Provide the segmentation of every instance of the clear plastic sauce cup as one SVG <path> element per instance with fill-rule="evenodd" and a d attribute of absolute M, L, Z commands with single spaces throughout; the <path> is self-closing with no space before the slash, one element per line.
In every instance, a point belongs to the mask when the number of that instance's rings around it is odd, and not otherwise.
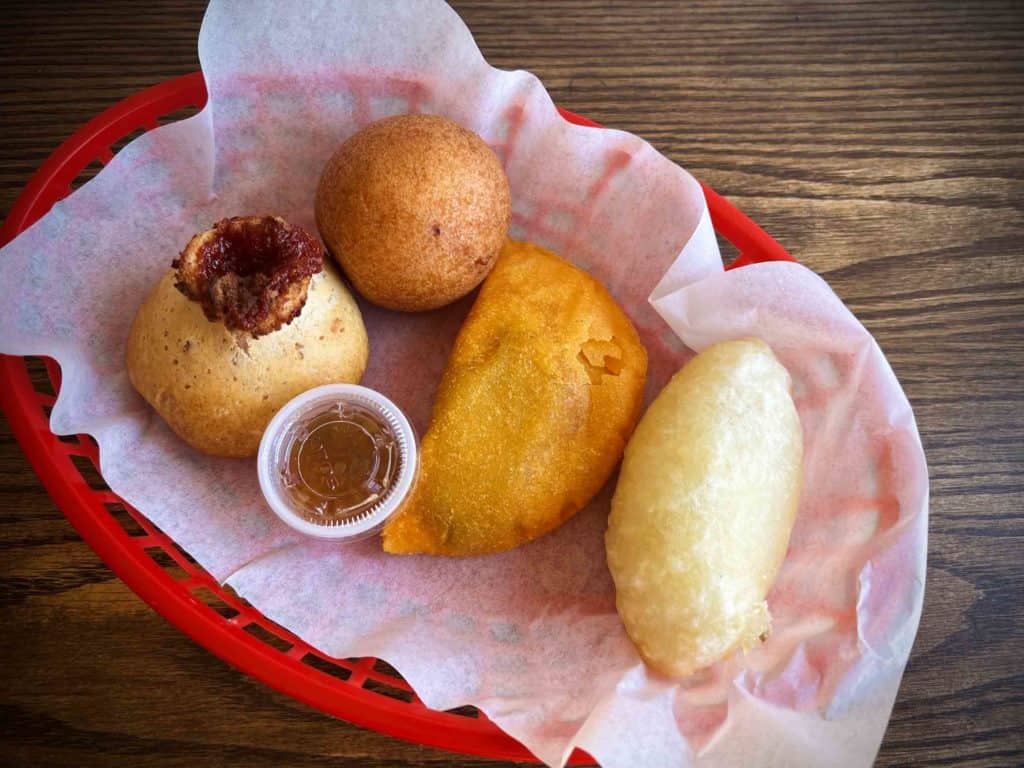
<path fill-rule="evenodd" d="M 261 489 L 272 510 L 288 525 L 303 533 L 319 538 L 354 541 L 376 534 L 412 492 L 418 468 L 418 449 L 415 432 L 403 412 L 390 400 L 375 390 L 353 384 L 331 384 L 312 389 L 293 398 L 276 414 L 263 434 L 258 454 L 258 473 Z"/>

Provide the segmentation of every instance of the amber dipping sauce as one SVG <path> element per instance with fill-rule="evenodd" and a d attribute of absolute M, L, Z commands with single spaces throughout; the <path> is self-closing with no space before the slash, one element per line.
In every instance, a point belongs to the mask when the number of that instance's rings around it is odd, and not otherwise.
<path fill-rule="evenodd" d="M 283 491 L 291 497 L 295 510 L 307 521 L 323 525 L 334 525 L 353 518 L 370 509 L 383 499 L 398 477 L 401 462 L 398 438 L 389 424 L 375 411 L 355 403 L 338 403 L 310 413 L 292 429 L 285 452 L 288 459 L 281 470 Z"/>

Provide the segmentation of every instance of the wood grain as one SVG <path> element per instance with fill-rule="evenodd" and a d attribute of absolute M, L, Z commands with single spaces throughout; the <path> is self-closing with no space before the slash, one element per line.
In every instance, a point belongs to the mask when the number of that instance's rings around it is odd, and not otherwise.
<path fill-rule="evenodd" d="M 559 104 L 611 126 L 638 133 L 740 206 L 805 263 L 822 274 L 880 341 L 914 405 L 931 468 L 932 498 L 928 586 L 920 632 L 877 765 L 1000 766 L 1024 764 L 1023 582 L 1024 578 L 1024 396 L 1017 378 L 1024 373 L 1024 9 L 1016 2 L 623 2 L 517 2 L 456 2 L 485 55 L 497 67 L 530 69 L 542 78 Z M 212 764 L 323 766 L 495 765 L 401 742 L 324 717 L 237 673 L 170 627 L 116 580 L 71 528 L 40 486 L 2 421 L 0 425 L 0 762 L 6 765 L 157 766 Z M 0 210 L 7 211 L 32 172 L 59 143 L 89 117 L 145 86 L 198 68 L 195 46 L 203 2 L 6 3 L 0 34 Z"/>

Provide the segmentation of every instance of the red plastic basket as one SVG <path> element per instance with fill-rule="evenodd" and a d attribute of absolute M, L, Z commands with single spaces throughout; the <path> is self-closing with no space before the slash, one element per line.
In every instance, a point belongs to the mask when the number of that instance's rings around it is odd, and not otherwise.
<path fill-rule="evenodd" d="M 33 388 L 29 359 L 0 355 L 0 404 L 15 436 L 50 495 L 74 527 L 117 576 L 165 618 L 220 658 L 293 698 L 349 722 L 421 744 L 499 759 L 533 761 L 530 753 L 471 706 L 446 713 L 426 708 L 391 667 L 374 658 L 331 659 L 268 619 L 228 589 L 222 587 L 167 536 L 113 492 L 92 486 L 78 467 L 84 460 L 99 472 L 97 444 L 87 435 L 59 438 L 50 431 L 47 417 L 56 397 Z M 0 245 L 8 243 L 72 191 L 72 183 L 91 162 L 107 163 L 113 156 L 112 146 L 132 133 L 157 127 L 161 119 L 186 108 L 200 109 L 206 101 L 205 82 L 199 72 L 153 86 L 111 107 L 78 130 L 49 157 L 26 185 L 0 230 Z M 793 259 L 780 245 L 721 196 L 704 186 L 714 229 L 740 251 L 729 269 L 755 262 Z M 60 372 L 54 360 L 44 360 L 54 392 L 60 391 Z M 598 124 L 563 110 L 565 119 L 584 126 Z M 577 749 L 569 763 L 591 763 L 587 754 Z"/>

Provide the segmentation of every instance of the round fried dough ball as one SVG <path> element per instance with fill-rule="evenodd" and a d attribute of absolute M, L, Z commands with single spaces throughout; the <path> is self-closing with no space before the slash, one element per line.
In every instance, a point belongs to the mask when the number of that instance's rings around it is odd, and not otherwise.
<path fill-rule="evenodd" d="M 490 272 L 507 234 L 512 212 L 509 185 L 499 159 L 478 135 L 445 118 L 429 115 L 408 115 L 385 118 L 360 130 L 341 145 L 323 169 L 316 195 L 316 220 L 322 238 L 357 290 L 368 300 L 387 308 L 405 311 L 429 310 L 452 302 L 472 291 Z"/>
<path fill-rule="evenodd" d="M 265 427 L 280 408 L 298 394 L 321 384 L 360 381 L 368 359 L 368 339 L 358 306 L 334 267 L 323 263 L 323 247 L 310 235 L 277 217 L 239 217 L 221 220 L 211 229 L 195 236 L 138 309 L 132 324 L 126 350 L 126 367 L 132 385 L 182 439 L 202 453 L 226 457 L 255 456 Z"/>

